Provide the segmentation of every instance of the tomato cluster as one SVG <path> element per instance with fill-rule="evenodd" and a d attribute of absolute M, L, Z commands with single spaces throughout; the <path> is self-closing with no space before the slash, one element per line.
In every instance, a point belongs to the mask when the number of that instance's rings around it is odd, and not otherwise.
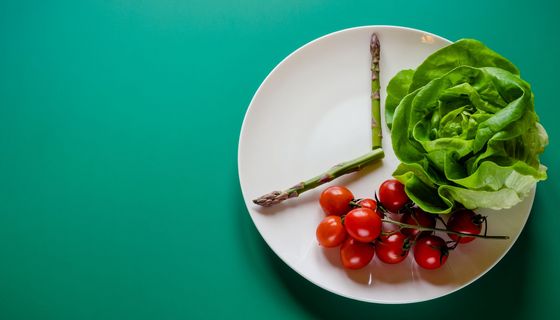
<path fill-rule="evenodd" d="M 376 255 L 383 263 L 394 264 L 399 263 L 406 259 L 411 249 L 416 263 L 421 267 L 427 269 L 436 269 L 445 264 L 450 251 L 460 243 L 467 243 L 475 239 L 464 235 L 479 235 L 486 219 L 470 210 L 460 209 L 451 214 L 446 224 L 440 217 L 425 212 L 416 206 L 408 197 L 402 184 L 398 180 L 390 179 L 382 183 L 374 199 L 370 198 L 356 199 L 348 188 L 341 186 L 331 186 L 322 192 L 319 202 L 326 216 L 319 224 L 316 230 L 316 236 L 320 245 L 327 248 L 340 247 L 340 260 L 345 269 L 359 269 L 365 267 Z M 435 233 L 437 221 L 444 224 L 450 240 L 446 241 Z M 397 228 L 389 228 L 391 224 Z"/>

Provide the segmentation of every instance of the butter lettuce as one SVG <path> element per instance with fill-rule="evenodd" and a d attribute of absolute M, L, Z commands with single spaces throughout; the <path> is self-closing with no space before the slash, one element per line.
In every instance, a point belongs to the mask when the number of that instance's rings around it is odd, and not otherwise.
<path fill-rule="evenodd" d="M 386 122 L 391 129 L 392 145 L 400 164 L 392 175 L 404 184 L 407 194 L 419 207 L 428 212 L 442 214 L 451 212 L 453 208 L 460 205 L 469 209 L 484 208 L 500 209 L 512 207 L 521 201 L 538 182 L 546 179 L 546 167 L 540 163 L 539 157 L 548 143 L 548 137 L 534 110 L 534 97 L 529 84 L 520 78 L 518 69 L 509 61 L 476 40 L 465 39 L 443 48 L 429 57 L 415 70 L 402 70 L 388 84 L 385 111 Z"/>

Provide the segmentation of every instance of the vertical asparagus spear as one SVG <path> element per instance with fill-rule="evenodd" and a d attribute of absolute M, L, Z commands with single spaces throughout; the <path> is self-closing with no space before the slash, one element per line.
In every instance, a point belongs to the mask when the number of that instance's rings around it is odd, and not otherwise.
<path fill-rule="evenodd" d="M 380 109 L 380 86 L 379 77 L 380 43 L 377 34 L 373 33 L 371 37 L 370 45 L 371 61 L 371 112 L 372 120 L 371 118 L 372 140 L 372 149 L 381 148 L 382 146 L 382 133 Z"/>
<path fill-rule="evenodd" d="M 380 90 L 379 75 L 380 45 L 377 34 L 373 33 L 371 39 L 370 45 L 371 59 L 371 100 L 372 122 L 371 126 L 372 130 L 372 150 L 366 154 L 354 159 L 334 166 L 325 172 L 308 180 L 299 183 L 292 187 L 282 191 L 274 191 L 253 200 L 254 204 L 267 207 L 280 203 L 287 199 L 296 197 L 300 194 L 339 177 L 346 174 L 360 170 L 364 167 L 384 157 L 384 153 L 382 149 L 381 114 L 380 116 L 380 99 L 379 88 Z"/>

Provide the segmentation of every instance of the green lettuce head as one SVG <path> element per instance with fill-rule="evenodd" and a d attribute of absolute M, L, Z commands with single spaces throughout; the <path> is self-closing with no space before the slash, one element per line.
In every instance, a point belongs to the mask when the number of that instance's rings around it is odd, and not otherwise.
<path fill-rule="evenodd" d="M 509 208 L 520 202 L 532 189 L 538 181 L 546 179 L 546 167 L 540 164 L 539 157 L 548 143 L 548 137 L 534 110 L 534 98 L 529 84 L 520 78 L 518 69 L 510 62 L 476 40 L 465 39 L 437 51 L 415 70 L 403 70 L 392 79 L 387 87 L 386 120 L 391 130 L 392 144 L 396 155 L 401 163 L 392 175 L 405 185 L 405 189 L 410 198 L 425 211 L 438 214 L 449 213 L 459 204 L 469 209 L 484 208 L 498 209 Z"/>

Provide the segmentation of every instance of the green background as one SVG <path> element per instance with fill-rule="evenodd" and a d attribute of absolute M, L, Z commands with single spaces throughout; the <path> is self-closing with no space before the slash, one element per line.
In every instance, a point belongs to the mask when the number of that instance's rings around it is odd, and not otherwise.
<path fill-rule="evenodd" d="M 560 281 L 559 218 L 556 202 L 559 195 L 558 94 L 560 6 L 556 1 L 272 1 L 234 1 L 109 0 L 103 1 L 1 1 L 0 9 L 0 319 L 197 319 L 216 318 L 281 319 L 330 318 L 424 318 L 470 319 L 488 316 L 513 319 L 557 317 Z M 537 110 L 552 142 L 541 160 L 549 167 L 549 179 L 540 184 L 529 222 L 512 250 L 494 269 L 473 284 L 453 294 L 429 302 L 400 306 L 369 304 L 338 297 L 311 284 L 291 270 L 266 246 L 250 219 L 242 200 L 237 173 L 237 144 L 243 117 L 254 92 L 271 69 L 293 50 L 322 35 L 349 27 L 380 24 L 399 25 L 422 29 L 453 40 L 465 37 L 477 38 L 513 61 L 534 88 Z"/>

